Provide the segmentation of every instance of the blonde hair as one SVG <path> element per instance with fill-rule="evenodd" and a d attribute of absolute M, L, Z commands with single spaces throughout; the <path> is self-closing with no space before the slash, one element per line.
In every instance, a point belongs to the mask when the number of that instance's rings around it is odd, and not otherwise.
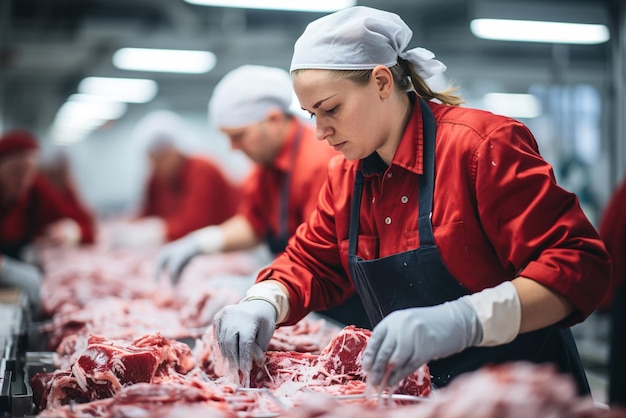
<path fill-rule="evenodd" d="M 417 74 L 412 65 L 407 61 L 398 56 L 398 63 L 390 68 L 397 88 L 403 91 L 413 90 L 422 98 L 426 100 L 436 99 L 442 103 L 453 106 L 458 106 L 464 102 L 461 96 L 454 94 L 458 87 L 452 86 L 441 92 L 436 92 L 431 89 L 423 78 Z M 373 70 L 367 69 L 365 70 L 330 70 L 335 79 L 348 79 L 358 84 L 366 84 L 369 80 Z M 303 71 L 307 71 L 304 69 L 292 70 L 292 77 Z"/>

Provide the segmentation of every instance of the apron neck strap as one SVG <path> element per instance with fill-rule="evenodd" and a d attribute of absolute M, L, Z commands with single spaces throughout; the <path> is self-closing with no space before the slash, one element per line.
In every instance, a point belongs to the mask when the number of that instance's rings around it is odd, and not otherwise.
<path fill-rule="evenodd" d="M 299 148 L 303 132 L 303 126 L 298 122 L 297 131 L 296 129 L 295 137 L 290 154 L 290 166 L 286 174 L 286 177 L 283 183 L 280 200 L 279 217 L 279 227 L 278 236 L 282 239 L 288 239 L 289 236 L 288 231 L 288 204 L 290 192 L 292 170 L 295 168 L 294 164 Z"/>
<path fill-rule="evenodd" d="M 418 226 L 420 243 L 420 247 L 435 245 L 431 220 L 433 204 L 434 180 L 435 148 L 436 126 L 434 116 L 428 105 L 423 99 L 418 97 L 422 119 L 423 129 L 423 164 L 424 174 L 419 176 L 419 207 Z M 362 171 L 357 169 L 355 178 L 349 228 L 349 255 L 356 255 L 358 246 L 358 238 L 360 211 L 364 181 Z"/>
<path fill-rule="evenodd" d="M 433 207 L 434 181 L 435 151 L 436 126 L 434 116 L 428 105 L 423 99 L 419 98 L 423 129 L 423 171 L 423 175 L 419 176 L 419 208 L 418 227 L 420 243 L 420 247 L 435 245 L 431 219 Z"/>

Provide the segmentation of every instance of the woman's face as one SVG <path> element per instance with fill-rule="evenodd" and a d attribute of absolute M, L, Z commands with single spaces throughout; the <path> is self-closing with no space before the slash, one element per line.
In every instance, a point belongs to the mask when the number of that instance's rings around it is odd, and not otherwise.
<path fill-rule="evenodd" d="M 293 78 L 294 88 L 302 108 L 315 117 L 317 138 L 326 141 L 349 160 L 363 159 L 378 150 L 384 150 L 387 143 L 390 128 L 385 114 L 388 110 L 378 84 L 372 77 L 366 85 L 361 85 L 347 79 L 335 79 L 331 71 L 325 70 L 307 70 L 296 73 Z"/>

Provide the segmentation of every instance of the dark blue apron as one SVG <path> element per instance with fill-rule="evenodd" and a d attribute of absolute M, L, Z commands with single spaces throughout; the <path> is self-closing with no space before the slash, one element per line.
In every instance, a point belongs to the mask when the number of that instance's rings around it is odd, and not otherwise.
<path fill-rule="evenodd" d="M 293 165 L 302 137 L 302 126 L 298 125 L 292 149 L 290 155 L 290 161 L 292 166 L 288 170 L 282 185 L 279 205 L 279 221 L 278 225 L 279 230 L 275 233 L 270 230 L 266 233 L 265 241 L 272 253 L 276 255 L 282 252 L 285 248 L 291 235 L 288 231 L 288 218 L 289 198 L 291 183 L 291 172 Z"/>
<path fill-rule="evenodd" d="M 423 122 L 424 138 L 424 174 L 419 177 L 419 205 L 418 216 L 419 248 L 378 259 L 365 260 L 357 255 L 360 209 L 363 186 L 363 175 L 359 169 L 356 174 L 350 220 L 348 264 L 355 285 L 362 299 L 372 325 L 377 325 L 387 314 L 399 309 L 432 306 L 456 299 L 470 293 L 451 274 L 443 263 L 434 239 L 431 220 L 434 185 L 435 148 L 436 127 L 434 117 L 429 107 L 423 100 L 419 99 Z M 552 326 L 520 335 L 513 342 L 495 347 L 472 347 L 452 356 L 429 363 L 433 384 L 437 387 L 443 387 L 461 373 L 476 370 L 484 365 L 519 360 L 528 360 L 536 363 L 545 362 L 554 362 L 563 373 L 571 373 L 577 383 L 580 394 L 586 394 L 590 392 L 584 371 L 570 330 Z"/>
<path fill-rule="evenodd" d="M 342 304 L 336 307 L 323 311 L 318 311 L 317 313 L 335 322 L 340 326 L 350 325 L 354 325 L 358 327 L 371 329 L 370 323 L 366 312 L 360 297 L 356 293 L 351 296 Z M 288 205 L 291 182 L 291 167 L 285 178 L 282 187 L 280 199 L 279 218 L 279 229 L 276 235 L 271 230 L 267 232 L 264 240 L 273 254 L 277 255 L 283 251 L 287 245 L 290 237 L 288 229 Z M 290 156 L 290 161 L 293 163 L 300 145 L 303 129 L 299 124 L 296 134 Z"/>

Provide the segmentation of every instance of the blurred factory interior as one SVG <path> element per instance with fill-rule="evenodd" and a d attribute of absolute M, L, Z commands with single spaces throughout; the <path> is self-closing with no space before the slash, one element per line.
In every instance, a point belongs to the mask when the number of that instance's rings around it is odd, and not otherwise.
<path fill-rule="evenodd" d="M 2 0 L 0 7 L 0 131 L 17 126 L 33 130 L 46 148 L 62 146 L 68 152 L 78 185 L 86 202 L 103 218 L 125 212 L 136 206 L 144 179 L 146 165 L 136 123 L 152 111 L 167 110 L 184 117 L 189 129 L 180 135 L 188 149 L 200 152 L 217 161 L 235 181 L 242 179 L 250 164 L 243 155 L 231 151 L 227 140 L 207 123 L 207 103 L 215 83 L 228 71 L 243 64 L 271 65 L 288 69 L 294 42 L 309 22 L 332 10 L 302 11 L 201 5 L 197 0 Z M 596 221 L 613 188 L 626 172 L 625 110 L 626 4 L 618 0 L 356 0 L 356 4 L 381 8 L 399 14 L 414 31 L 412 47 L 421 46 L 431 50 L 448 67 L 445 81 L 457 85 L 468 106 L 479 107 L 520 119 L 533 130 L 545 159 L 552 163 L 559 183 L 577 194 L 592 223 Z M 519 19 L 594 24 L 609 30 L 597 40 L 525 41 L 505 41 L 479 38 L 471 21 L 483 18 Z M 60 118 L 69 111 L 68 100 L 87 86 L 92 77 L 147 79 L 144 97 L 122 99 L 105 115 L 73 132 Z M 123 68 L 121 48 L 167 49 L 211 52 L 200 57 L 202 66 L 194 72 L 189 63 L 181 67 L 189 73 L 154 70 L 132 71 Z M 602 364 L 606 354 L 601 344 L 585 345 L 584 338 L 593 341 L 604 328 L 603 323 L 579 332 L 581 353 L 588 359 Z M 318 7 L 339 5 L 340 1 L 312 1 Z M 270 2 L 270 5 L 304 3 L 299 0 Z M 88 117 L 72 115 L 75 123 Z M 184 63 L 176 58 L 169 64 Z"/>

